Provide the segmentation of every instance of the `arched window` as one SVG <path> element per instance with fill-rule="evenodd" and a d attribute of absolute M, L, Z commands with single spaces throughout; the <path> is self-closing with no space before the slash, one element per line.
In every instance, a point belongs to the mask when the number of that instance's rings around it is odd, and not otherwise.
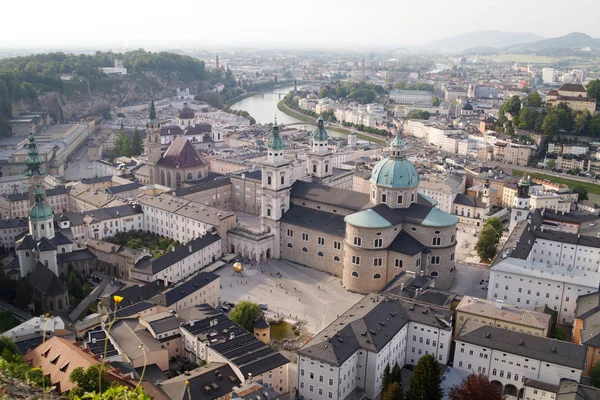
<path fill-rule="evenodd" d="M 328 170 L 328 164 L 326 164 L 325 167 L 325 171 L 327 174 Z"/>
<path fill-rule="evenodd" d="M 308 253 L 308 250 L 305 246 L 304 248 L 303 246 L 302 251 L 306 253 L 307 251 Z"/>
<path fill-rule="evenodd" d="M 512 372 L 507 372 L 507 379 L 511 379 L 512 374 L 510 373 Z"/>
<path fill-rule="evenodd" d="M 272 184 L 272 179 L 269 175 L 267 178 L 267 184 L 270 185 Z"/>
<path fill-rule="evenodd" d="M 67 250 L 63 247 L 61 251 L 63 253 L 67 252 L 65 251 Z"/>
<path fill-rule="evenodd" d="M 500 372 L 500 378 L 504 378 L 504 372 L 502 369 Z"/>
<path fill-rule="evenodd" d="M 324 256 L 323 252 L 319 251 L 317 255 L 320 257 L 324 257 Z"/>
<path fill-rule="evenodd" d="M 313 165 L 313 173 L 316 173 L 317 171 L 317 166 L 315 165 Z"/>
<path fill-rule="evenodd" d="M 339 262 L 340 260 L 339 256 L 334 256 L 333 259 L 334 261 Z"/>
<path fill-rule="evenodd" d="M 352 271 L 352 275 L 353 277 L 357 277 L 357 278 L 359 277 L 359 273 L 356 271 Z"/>
<path fill-rule="evenodd" d="M 202 177 L 202 172 L 200 172 L 202 171 L 198 172 L 198 179 L 201 179 Z"/>
<path fill-rule="evenodd" d="M 187 179 L 188 181 L 193 179 L 191 172 L 187 174 Z"/>
<path fill-rule="evenodd" d="M 519 375 L 517 374 L 515 374 L 514 379 L 516 381 L 518 381 L 519 377 Z"/>
<path fill-rule="evenodd" d="M 59 311 L 60 310 L 64 309 L 63 308 L 63 304 L 62 299 L 58 299 L 58 303 L 57 303 Z"/>
<path fill-rule="evenodd" d="M 379 279 L 381 278 L 381 274 L 377 273 L 378 274 L 374 274 L 373 279 Z"/>
<path fill-rule="evenodd" d="M 281 184 L 283 185 L 285 182 L 285 177 L 283 176 L 281 176 Z"/>
<path fill-rule="evenodd" d="M 498 375 L 497 374 L 497 369 L 493 369 L 492 374 L 494 376 Z"/>
<path fill-rule="evenodd" d="M 25 252 L 25 256 L 28 257 L 29 257 L 29 252 Z"/>
<path fill-rule="evenodd" d="M 429 274 L 433 277 L 438 277 L 439 273 L 437 271 L 433 271 Z"/>
<path fill-rule="evenodd" d="M 287 246 L 289 248 L 293 248 L 293 247 L 292 243 L 288 243 Z"/>

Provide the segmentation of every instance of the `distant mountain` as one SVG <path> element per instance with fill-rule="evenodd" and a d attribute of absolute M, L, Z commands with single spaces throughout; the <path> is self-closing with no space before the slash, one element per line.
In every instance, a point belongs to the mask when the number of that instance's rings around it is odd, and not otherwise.
<path fill-rule="evenodd" d="M 577 32 L 573 32 L 563 36 L 554 38 L 540 40 L 532 42 L 525 42 L 505 47 L 507 48 L 501 49 L 505 52 L 540 51 L 538 50 L 557 49 L 566 49 L 588 47 L 600 48 L 600 39 L 596 39 L 586 34 Z"/>
<path fill-rule="evenodd" d="M 496 31 L 478 31 L 438 40 L 419 46 L 415 46 L 416 50 L 441 52 L 456 53 L 460 53 L 467 49 L 478 48 L 488 48 L 492 47 L 497 48 L 512 46 L 517 44 L 533 42 L 541 40 L 544 37 L 531 33 L 523 33 Z"/>

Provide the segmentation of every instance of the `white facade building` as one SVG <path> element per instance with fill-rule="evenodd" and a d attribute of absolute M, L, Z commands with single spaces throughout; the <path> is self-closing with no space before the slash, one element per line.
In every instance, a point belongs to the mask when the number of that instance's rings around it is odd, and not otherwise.
<path fill-rule="evenodd" d="M 554 83 L 556 78 L 556 71 L 552 68 L 543 68 L 542 71 L 542 79 L 544 83 Z"/>
<path fill-rule="evenodd" d="M 401 90 L 395 89 L 390 91 L 389 98 L 396 103 L 405 104 L 421 103 L 430 104 L 433 96 L 430 92 L 413 90 Z"/>
<path fill-rule="evenodd" d="M 562 377 L 579 381 L 583 370 L 586 356 L 586 350 L 584 346 L 558 340 L 511 331 L 500 328 L 484 325 L 469 322 L 468 332 L 459 335 L 456 339 L 454 358 L 454 367 L 472 373 L 480 373 L 486 375 L 490 381 L 500 383 L 508 399 L 522 398 L 525 379 L 534 379 L 553 384 L 558 384 Z"/>
<path fill-rule="evenodd" d="M 394 365 L 416 364 L 421 356 L 432 353 L 440 363 L 448 363 L 452 332 L 450 311 L 390 298 L 383 295 L 372 294 L 367 296 L 321 332 L 298 351 L 298 387 L 300 399 L 325 400 L 342 400 L 354 391 L 362 392 L 368 398 L 375 398 L 381 393 L 382 377 L 383 371 L 387 364 Z"/>
<path fill-rule="evenodd" d="M 516 305 L 525 309 L 533 310 L 537 307 L 546 306 L 558 312 L 558 321 L 563 324 L 570 324 L 574 320 L 577 296 L 597 292 L 600 281 L 600 275 L 597 270 L 591 271 L 549 264 L 531 260 L 508 257 L 490 268 L 489 289 L 487 299 L 492 301 L 501 300 L 507 304 Z"/>

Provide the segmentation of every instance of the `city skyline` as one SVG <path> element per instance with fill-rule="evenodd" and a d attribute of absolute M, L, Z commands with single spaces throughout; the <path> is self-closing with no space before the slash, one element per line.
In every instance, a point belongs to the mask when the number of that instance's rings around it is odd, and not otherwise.
<path fill-rule="evenodd" d="M 72 0 L 59 1 L 60 5 L 35 0 L 29 4 L 37 11 L 24 18 L 7 19 L 0 28 L 0 47 L 20 47 L 73 48 L 91 45 L 133 48 L 149 45 L 163 48 L 218 45 L 231 46 L 350 47 L 376 46 L 387 47 L 417 46 L 436 40 L 476 31 L 499 30 L 510 32 L 530 32 L 545 37 L 557 37 L 572 32 L 582 32 L 594 37 L 600 37 L 600 30 L 594 18 L 600 11 L 600 3 L 588 0 L 579 0 L 572 3 L 573 9 L 587 9 L 575 18 L 566 18 L 563 8 L 551 6 L 555 1 L 546 2 L 542 9 L 535 1 L 504 0 L 503 2 L 483 1 L 476 8 L 457 7 L 453 4 L 435 0 L 427 8 L 436 12 L 424 14 L 420 3 L 398 4 L 388 0 L 379 1 L 377 5 L 366 5 L 355 0 L 326 2 L 308 0 L 298 6 L 281 8 L 281 3 L 270 0 L 250 3 L 239 0 L 222 3 L 179 2 L 176 7 L 141 7 L 137 5 L 109 0 L 101 7 L 97 7 L 91 20 L 89 14 L 82 15 L 80 5 Z M 6 15 L 22 14 L 21 5 L 12 3 L 5 5 Z"/>

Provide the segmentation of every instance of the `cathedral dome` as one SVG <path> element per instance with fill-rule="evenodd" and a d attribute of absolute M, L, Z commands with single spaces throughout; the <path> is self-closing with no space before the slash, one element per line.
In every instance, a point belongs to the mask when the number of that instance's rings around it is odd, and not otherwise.
<path fill-rule="evenodd" d="M 378 162 L 373 169 L 370 181 L 378 186 L 381 186 L 395 189 L 412 188 L 418 186 L 419 182 L 419 175 L 413 164 L 409 161 L 403 158 L 385 158 Z"/>
<path fill-rule="evenodd" d="M 187 103 L 186 103 L 179 113 L 178 116 L 179 119 L 192 119 L 195 117 L 195 113 L 194 112 L 191 108 L 187 107 Z"/>

